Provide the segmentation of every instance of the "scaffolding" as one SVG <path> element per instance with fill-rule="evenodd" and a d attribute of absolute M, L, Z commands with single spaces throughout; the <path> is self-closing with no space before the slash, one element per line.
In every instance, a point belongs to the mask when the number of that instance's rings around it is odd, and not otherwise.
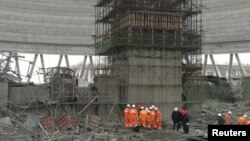
<path fill-rule="evenodd" d="M 98 0 L 96 6 L 95 15 L 96 13 L 96 25 L 95 52 L 99 57 L 99 64 L 95 71 L 96 79 L 106 77 L 104 78 L 112 80 L 112 83 L 99 83 L 100 87 L 98 92 L 107 95 L 118 95 L 118 103 L 122 105 L 128 103 L 157 104 L 163 110 L 169 111 L 175 106 L 183 103 L 192 104 L 201 104 L 201 89 L 202 85 L 201 76 L 201 41 L 202 39 L 201 0 Z M 106 92 L 102 89 L 106 86 Z"/>

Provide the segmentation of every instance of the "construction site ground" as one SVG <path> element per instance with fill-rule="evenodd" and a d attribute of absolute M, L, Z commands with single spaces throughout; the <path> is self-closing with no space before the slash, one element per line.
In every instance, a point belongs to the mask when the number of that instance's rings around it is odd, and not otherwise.
<path fill-rule="evenodd" d="M 46 135 L 42 129 L 39 126 L 31 128 L 27 126 L 21 126 L 27 119 L 20 117 L 21 120 L 19 121 L 13 117 L 8 117 L 8 113 L 4 112 L 1 112 L 0 125 L 0 141 L 65 141 L 129 141 L 170 141 L 200 141 L 207 140 L 207 125 L 212 124 L 217 124 L 217 114 L 220 113 L 224 114 L 229 111 L 232 111 L 232 124 L 236 124 L 237 117 L 246 114 L 250 115 L 250 101 L 241 102 L 233 103 L 227 103 L 215 100 L 208 100 L 204 102 L 202 111 L 194 115 L 190 115 L 190 123 L 189 134 L 184 134 L 182 128 L 178 131 L 173 131 L 171 122 L 164 123 L 162 130 L 157 130 L 140 128 L 138 133 L 131 129 L 127 129 L 122 125 L 122 121 L 114 122 L 101 122 L 95 129 L 91 130 L 86 129 L 86 118 L 85 120 L 86 115 L 83 113 L 79 118 L 79 129 L 73 130 L 59 131 L 52 135 Z M 34 119 L 34 122 L 38 122 L 36 119 Z"/>

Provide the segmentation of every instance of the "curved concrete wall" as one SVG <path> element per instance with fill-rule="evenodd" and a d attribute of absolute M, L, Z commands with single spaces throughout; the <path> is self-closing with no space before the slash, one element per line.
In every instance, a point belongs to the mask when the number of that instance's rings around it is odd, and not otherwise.
<path fill-rule="evenodd" d="M 202 16 L 203 21 L 204 41 L 203 39 L 204 44 L 203 53 L 207 54 L 212 53 L 225 53 L 250 52 L 250 47 L 249 49 L 250 41 L 250 0 L 203 0 L 203 18 Z"/>
<path fill-rule="evenodd" d="M 95 11 L 94 6 L 96 2 L 95 0 L 0 0 L 0 50 L 11 50 L 23 53 L 69 54 L 79 55 L 84 54 L 88 54 L 93 53 L 94 46 L 93 48 L 94 41 L 91 36 L 91 33 L 95 32 L 94 20 L 95 22 L 94 13 Z"/>

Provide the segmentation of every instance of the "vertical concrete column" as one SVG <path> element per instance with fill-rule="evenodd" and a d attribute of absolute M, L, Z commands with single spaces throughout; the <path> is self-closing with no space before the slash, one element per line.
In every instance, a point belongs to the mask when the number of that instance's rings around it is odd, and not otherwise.
<path fill-rule="evenodd" d="M 15 55 L 15 60 L 17 72 L 18 77 L 21 79 L 20 69 L 18 57 L 16 56 Z"/>
<path fill-rule="evenodd" d="M 64 55 L 66 63 L 67 68 L 70 68 L 69 59 L 68 60 L 68 55 Z"/>
<path fill-rule="evenodd" d="M 88 80 L 89 72 L 89 65 L 88 65 L 84 74 L 84 80 Z"/>
<path fill-rule="evenodd" d="M 217 66 L 215 63 L 215 61 L 212 54 L 209 55 L 213 65 L 215 72 L 217 77 L 221 77 L 221 75 Z"/>
<path fill-rule="evenodd" d="M 27 77 L 28 77 L 27 83 L 28 82 L 29 83 L 31 78 L 32 72 L 33 74 L 34 66 L 35 66 L 38 55 L 39 54 L 35 54 L 32 64 L 31 69 Z"/>
<path fill-rule="evenodd" d="M 94 77 L 94 67 L 93 60 L 92 56 L 89 56 L 90 62 L 90 70 L 89 68 L 90 72 L 90 78 Z"/>
<path fill-rule="evenodd" d="M 208 55 L 206 53 L 204 60 L 203 74 L 204 77 L 206 74 L 207 67 L 207 63 Z"/>
<path fill-rule="evenodd" d="M 45 84 L 47 81 L 46 76 L 45 65 L 44 61 L 43 54 L 40 54 L 41 66 L 42 64 L 43 77 Z"/>
<path fill-rule="evenodd" d="M 245 76 L 245 72 L 244 68 L 242 64 L 239 56 L 237 52 L 235 55 L 239 66 L 240 68 L 240 72 L 242 76 Z"/>
<path fill-rule="evenodd" d="M 233 58 L 233 54 L 230 54 L 229 66 L 228 77 L 230 79 L 232 75 L 232 70 Z"/>
<path fill-rule="evenodd" d="M 63 55 L 60 55 L 57 67 L 60 67 L 62 61 Z"/>
<path fill-rule="evenodd" d="M 86 67 L 85 69 L 86 66 L 87 56 L 84 56 L 84 58 L 81 71 L 80 74 L 80 79 L 81 77 L 82 79 L 85 72 Z"/>

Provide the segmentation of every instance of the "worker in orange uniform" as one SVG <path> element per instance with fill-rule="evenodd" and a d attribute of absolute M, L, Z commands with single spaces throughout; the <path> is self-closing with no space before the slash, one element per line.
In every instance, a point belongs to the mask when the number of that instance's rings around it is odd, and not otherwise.
<path fill-rule="evenodd" d="M 149 123 L 148 128 L 152 128 L 150 129 L 156 128 L 155 119 L 155 110 L 151 107 L 148 109 L 150 110 L 149 117 Z"/>
<path fill-rule="evenodd" d="M 145 108 L 146 114 L 147 112 L 146 119 L 146 126 L 148 129 L 149 125 L 149 116 L 150 112 L 149 108 Z"/>
<path fill-rule="evenodd" d="M 246 124 L 248 120 L 247 119 L 247 115 L 245 114 L 244 116 L 238 117 L 237 122 L 238 125 L 246 125 Z"/>
<path fill-rule="evenodd" d="M 156 106 L 155 110 L 156 122 L 156 129 L 161 130 L 162 122 L 162 114 Z"/>
<path fill-rule="evenodd" d="M 129 118 L 130 122 L 130 127 L 137 127 L 138 125 L 138 111 L 135 105 L 136 104 L 133 104 L 131 109 L 130 110 Z"/>
<path fill-rule="evenodd" d="M 225 116 L 224 118 L 225 122 L 225 125 L 227 125 L 231 124 L 231 116 L 232 112 L 230 111 L 228 111 Z"/>
<path fill-rule="evenodd" d="M 246 120 L 246 125 L 250 125 L 250 120 L 248 120 L 247 122 Z"/>
<path fill-rule="evenodd" d="M 129 128 L 130 124 L 129 115 L 130 117 L 130 104 L 127 104 L 126 108 L 124 110 L 124 123 L 126 128 Z"/>
<path fill-rule="evenodd" d="M 141 110 L 139 114 L 140 122 L 142 127 L 146 127 L 147 126 L 147 122 L 148 114 L 142 105 Z"/>

